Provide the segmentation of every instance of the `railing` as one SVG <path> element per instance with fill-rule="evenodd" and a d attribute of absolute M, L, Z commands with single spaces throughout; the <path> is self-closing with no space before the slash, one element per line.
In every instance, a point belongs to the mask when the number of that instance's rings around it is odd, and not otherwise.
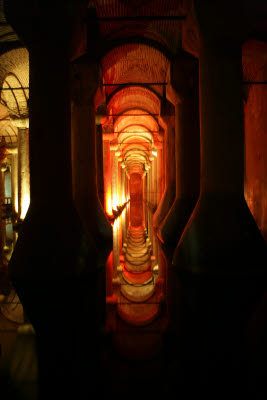
<path fill-rule="evenodd" d="M 1 197 L 1 219 L 5 221 L 5 225 L 12 224 L 13 209 L 12 208 L 12 198 L 10 197 Z"/>

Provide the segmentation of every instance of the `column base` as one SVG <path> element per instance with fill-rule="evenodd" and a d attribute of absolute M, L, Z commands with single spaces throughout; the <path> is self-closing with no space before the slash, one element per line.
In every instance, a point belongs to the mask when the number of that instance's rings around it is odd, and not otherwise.
<path fill-rule="evenodd" d="M 164 244 L 164 248 L 168 249 L 168 253 L 173 253 L 177 245 L 190 216 L 196 204 L 197 198 L 179 198 L 174 201 L 171 209 L 164 220 L 160 226 L 158 233 L 159 238 Z"/>
<path fill-rule="evenodd" d="M 258 367 L 257 362 L 259 362 L 262 354 L 249 354 L 248 337 L 247 331 L 251 318 L 255 313 L 264 292 L 264 282 L 258 278 L 231 278 L 221 279 L 221 277 L 214 278 L 203 276 L 196 276 L 191 273 L 176 271 L 171 278 L 176 281 L 176 287 L 180 289 L 174 295 L 180 299 L 176 307 L 176 325 L 172 324 L 172 328 L 166 331 L 165 343 L 169 366 L 174 369 L 168 373 L 167 379 L 171 382 L 175 375 L 181 388 L 190 388 L 190 382 L 194 381 L 198 392 L 215 394 L 219 390 L 225 394 L 237 390 L 239 394 L 250 390 L 254 391 L 256 382 L 250 373 L 251 368 Z M 262 351 L 264 344 L 264 320 L 261 326 L 254 326 L 262 338 L 261 345 Z M 262 379 L 261 384 L 266 380 Z"/>
<path fill-rule="evenodd" d="M 168 189 L 167 191 L 165 191 L 157 209 L 153 216 L 153 227 L 157 230 L 164 219 L 170 210 L 175 199 L 175 194 L 170 192 Z"/>
<path fill-rule="evenodd" d="M 266 276 L 267 246 L 249 210 L 244 198 L 236 197 L 202 196 L 199 200 L 195 209 L 175 250 L 172 262 L 178 270 L 185 270 L 197 274 L 202 274 L 228 276 Z"/>

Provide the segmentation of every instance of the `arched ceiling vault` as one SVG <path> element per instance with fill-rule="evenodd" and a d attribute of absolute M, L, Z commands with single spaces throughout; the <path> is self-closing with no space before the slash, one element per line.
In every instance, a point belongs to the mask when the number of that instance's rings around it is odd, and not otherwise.
<path fill-rule="evenodd" d="M 169 66 L 169 61 L 165 55 L 153 47 L 138 43 L 138 44 L 129 43 L 118 47 L 107 53 L 102 59 L 103 83 L 107 100 L 107 115 L 109 119 L 113 117 L 113 129 L 118 141 L 118 148 L 121 152 L 123 164 L 128 174 L 137 172 L 142 174 L 149 169 L 151 151 L 154 147 L 154 143 L 159 131 L 158 116 L 160 113 L 161 99 L 164 95 Z"/>
<path fill-rule="evenodd" d="M 24 48 L 18 48 L 6 52 L 0 55 L 0 66 L 1 64 L 0 73 L 0 137 L 4 137 L 7 145 L 13 145 L 17 143 L 17 128 L 12 123 L 10 117 L 17 118 L 23 118 L 28 117 L 29 80 L 29 52 Z"/>
<path fill-rule="evenodd" d="M 180 0 L 134 0 L 90 0 L 88 3 L 88 14 L 95 12 L 99 20 L 98 24 L 99 34 L 107 42 L 118 41 L 127 38 L 130 40 L 135 37 L 139 37 L 156 43 L 168 53 L 175 54 L 181 45 L 181 27 L 183 19 L 178 18 L 167 18 L 177 16 L 184 16 L 186 13 L 184 1 Z M 160 18 L 156 18 L 164 16 L 168 19 Z"/>

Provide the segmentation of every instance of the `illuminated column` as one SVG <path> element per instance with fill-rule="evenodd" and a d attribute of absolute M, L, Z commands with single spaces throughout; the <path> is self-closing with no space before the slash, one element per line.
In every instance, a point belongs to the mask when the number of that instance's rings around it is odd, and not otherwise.
<path fill-rule="evenodd" d="M 8 149 L 8 153 L 12 154 L 11 159 L 11 165 L 12 193 L 12 199 L 13 209 L 17 214 L 18 212 L 18 149 L 16 148 L 14 149 Z"/>
<path fill-rule="evenodd" d="M 104 195 L 105 207 L 104 207 L 107 214 L 112 215 L 112 209 L 111 188 L 111 161 L 110 144 L 110 140 L 103 140 L 103 151 L 104 171 Z"/>
<path fill-rule="evenodd" d="M 157 191 L 156 202 L 158 206 L 160 200 L 162 196 L 162 184 L 163 178 L 162 173 L 163 169 L 162 160 L 162 146 L 163 145 L 159 144 L 156 146 L 157 150 L 157 154 L 156 158 L 157 166 Z"/>
<path fill-rule="evenodd" d="M 123 204 L 126 200 L 126 180 L 127 178 L 125 172 L 125 168 L 122 168 L 121 175 L 121 182 L 122 198 Z M 124 208 L 122 215 L 122 243 L 124 243 L 126 235 L 127 230 L 126 221 L 126 209 Z M 122 163 L 121 165 L 123 165 Z"/>
<path fill-rule="evenodd" d="M 177 244 L 196 203 L 199 193 L 200 178 L 199 173 L 200 166 L 199 135 L 198 77 L 198 66 L 197 59 L 187 53 L 177 56 L 172 65 L 171 76 L 171 83 L 179 97 L 180 101 L 175 107 L 175 149 L 176 171 L 176 198 L 169 212 L 161 224 L 159 231 L 159 237 L 172 254 Z M 175 177 L 172 176 L 172 183 Z"/>
<path fill-rule="evenodd" d="M 3 164 L 3 168 L 2 166 L 2 162 L 5 156 L 5 148 L 1 146 L 0 149 L 0 201 L 1 199 L 0 206 L 1 206 L 0 213 L 0 259 L 1 265 L 3 265 L 4 257 L 4 249 L 6 232 L 5 229 L 5 221 L 6 220 L 2 219 L 3 213 L 2 200 L 2 199 L 5 195 L 4 174 L 4 172 L 6 168 Z"/>
<path fill-rule="evenodd" d="M 112 207 L 115 211 L 117 205 L 119 205 L 117 201 L 118 181 L 118 154 L 116 154 L 117 144 L 111 144 L 110 147 L 111 170 L 111 191 Z M 113 278 L 117 278 L 117 268 L 120 264 L 119 255 L 119 219 L 115 219 L 113 226 Z"/>
<path fill-rule="evenodd" d="M 151 170 L 151 175 L 152 181 L 151 179 L 152 193 L 152 197 L 151 201 L 152 205 L 152 209 L 151 210 L 153 214 L 157 204 L 157 161 L 156 157 L 152 156 L 151 159 L 151 163 L 152 167 Z"/>
<path fill-rule="evenodd" d="M 150 238 L 151 236 L 151 199 L 152 195 L 151 180 L 151 174 L 152 170 L 151 166 L 151 162 L 150 160 L 149 167 L 147 174 L 147 218 L 148 234 Z"/>
<path fill-rule="evenodd" d="M 146 200 L 147 196 L 146 185 L 146 171 L 144 171 L 142 178 L 143 196 L 143 215 L 144 227 L 147 227 L 147 213 Z"/>
<path fill-rule="evenodd" d="M 160 117 L 164 121 L 165 127 L 165 139 L 164 143 L 165 161 L 165 166 L 164 164 L 166 180 L 164 192 L 157 209 L 153 217 L 153 225 L 156 229 L 163 220 L 169 211 L 174 201 L 175 197 L 175 159 L 175 136 L 174 117 Z"/>
<path fill-rule="evenodd" d="M 113 195 L 114 193 L 113 201 L 114 207 L 119 206 L 119 163 L 118 159 L 120 155 L 120 152 L 115 151 L 115 155 L 114 164 L 115 168 L 114 169 L 114 182 Z"/>
<path fill-rule="evenodd" d="M 99 67 L 97 62 L 86 55 L 76 59 L 73 63 L 73 68 L 75 72 L 73 79 L 73 91 L 71 112 L 72 120 L 72 145 L 74 193 L 74 201 L 78 211 L 87 229 L 92 235 L 97 243 L 97 247 L 101 248 L 102 253 L 102 242 L 112 243 L 112 229 L 103 209 L 98 197 L 97 188 L 96 153 L 96 131 L 95 122 L 94 95 L 96 91 L 99 79 Z"/>
<path fill-rule="evenodd" d="M 24 219 L 30 203 L 30 181 L 29 160 L 29 132 L 28 128 L 22 128 L 18 126 L 18 210 L 19 218 Z"/>
<path fill-rule="evenodd" d="M 102 130 L 102 126 L 103 125 L 100 124 L 96 125 L 96 152 L 97 170 L 96 168 L 97 176 L 97 184 L 98 196 L 101 204 L 103 208 L 105 208 L 104 201 L 104 176 L 103 155 L 103 149 Z"/>
<path fill-rule="evenodd" d="M 116 183 L 116 164 L 117 166 L 115 153 L 117 146 L 118 145 L 110 145 L 110 153 L 111 171 L 111 191 L 112 209 L 113 207 L 113 210 L 116 205 L 116 190 L 117 192 Z"/>
<path fill-rule="evenodd" d="M 20 324 L 24 323 L 24 314 L 22 305 L 13 287 L 11 287 L 3 302 L 0 306 L 1 312 L 7 319 L 16 323 Z M 7 153 L 12 155 L 11 158 L 11 171 L 12 199 L 13 211 L 18 212 L 18 165 L 17 148 L 7 148 Z M 17 232 L 13 231 L 13 243 L 8 253 L 0 253 L 4 256 L 1 259 L 4 264 L 7 264 L 12 253 L 17 237 Z M 1 220 L 1 249 L 2 251 L 6 243 L 6 228 L 5 221 Z M 1 196 L 6 197 L 4 169 L 1 172 L 1 180 L 0 184 L 1 190 Z"/>
<path fill-rule="evenodd" d="M 13 197 L 15 201 L 14 208 L 18 214 L 18 218 L 23 220 L 25 218 L 30 202 L 30 178 L 29 155 L 29 118 L 27 117 L 18 118 L 14 119 L 14 117 L 10 116 L 12 124 L 17 128 L 18 132 L 18 146 L 16 150 L 16 154 L 12 155 L 13 168 L 12 173 L 12 188 L 14 191 Z M 14 149 L 9 149 L 8 152 L 14 153 Z M 15 174 L 17 175 L 15 178 Z"/>

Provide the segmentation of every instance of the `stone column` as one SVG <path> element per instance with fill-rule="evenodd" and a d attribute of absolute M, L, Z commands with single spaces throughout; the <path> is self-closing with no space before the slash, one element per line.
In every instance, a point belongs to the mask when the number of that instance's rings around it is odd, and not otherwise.
<path fill-rule="evenodd" d="M 17 213 L 18 211 L 18 149 L 17 147 L 7 148 L 8 154 L 11 154 L 11 179 L 12 195 L 12 199 L 13 211 Z"/>
<path fill-rule="evenodd" d="M 126 200 L 126 177 L 125 170 L 123 167 L 121 170 L 121 188 L 123 196 L 123 202 L 127 201 Z M 122 213 L 122 223 L 121 221 L 122 227 L 121 226 L 122 233 L 122 244 L 124 243 L 126 236 L 127 231 L 126 222 L 126 210 L 125 207 Z"/>
<path fill-rule="evenodd" d="M 104 186 L 103 155 L 103 148 L 102 129 L 102 125 L 100 124 L 96 126 L 96 158 L 97 170 L 96 168 L 97 176 L 97 187 L 99 200 L 104 210 Z"/>
<path fill-rule="evenodd" d="M 157 146 L 157 159 L 156 157 L 157 165 L 157 195 L 156 199 L 157 201 L 157 205 L 158 205 L 162 196 L 163 191 L 162 190 L 162 186 L 163 176 L 162 171 L 163 173 L 162 152 L 162 144 L 161 144 Z"/>
<path fill-rule="evenodd" d="M 75 72 L 73 79 L 73 90 L 71 114 L 72 118 L 72 146 L 73 168 L 74 190 L 74 201 L 78 211 L 87 229 L 95 239 L 98 248 L 102 250 L 103 243 L 112 243 L 112 229 L 101 204 L 98 197 L 97 188 L 96 153 L 96 141 L 95 137 L 96 133 L 95 122 L 94 97 L 97 87 L 99 79 L 98 63 L 86 55 L 79 58 L 73 62 L 73 68 Z"/>
<path fill-rule="evenodd" d="M 201 156 L 201 194 L 194 212 L 174 253 L 173 262 L 178 268 L 201 274 L 205 272 L 213 274 L 245 274 L 249 273 L 260 274 L 264 269 L 262 262 L 264 243 L 256 224 L 251 215 L 244 199 L 244 139 L 242 85 L 242 64 L 241 41 L 233 37 L 229 42 L 221 40 L 213 36 L 212 30 L 202 38 L 199 61 L 200 67 L 200 90 Z"/>
<path fill-rule="evenodd" d="M 266 291 L 266 245 L 244 199 L 244 141 L 242 83 L 242 27 L 238 24 L 243 2 L 236 2 L 230 14 L 225 2 L 216 1 L 211 9 L 209 2 L 194 1 L 194 9 L 200 30 L 199 78 L 200 82 L 200 131 L 201 153 L 201 190 L 200 197 L 173 255 L 173 265 L 168 270 L 171 287 L 172 323 L 175 327 L 175 341 L 170 344 L 173 354 L 178 334 L 181 345 L 178 351 L 181 363 L 177 368 L 182 371 L 184 384 L 194 381 L 202 382 L 205 394 L 211 392 L 210 381 L 217 387 L 221 387 L 224 394 L 233 389 L 240 393 L 240 388 L 245 388 L 244 376 L 248 376 L 248 367 L 251 363 L 246 345 L 247 326 L 257 308 L 257 304 Z M 254 390 L 256 382 L 249 382 Z"/>
<path fill-rule="evenodd" d="M 15 125 L 18 129 L 18 216 L 20 219 L 24 219 L 28 210 L 30 202 L 30 181 L 29 158 L 29 122 L 28 118 L 25 120 L 12 120 L 13 125 Z"/>
<path fill-rule="evenodd" d="M 117 189 L 116 184 L 117 180 L 116 167 L 117 163 L 115 154 L 117 146 L 118 145 L 110 145 L 110 153 L 111 171 L 111 198 L 112 208 L 114 208 L 116 204 L 116 193 Z"/>
<path fill-rule="evenodd" d="M 157 209 L 153 217 L 153 226 L 157 229 L 169 211 L 174 201 L 175 197 L 175 138 L 174 117 L 161 117 L 161 118 L 165 125 L 165 139 L 164 143 L 165 161 L 165 165 L 166 183 L 162 198 L 161 199 Z"/>
<path fill-rule="evenodd" d="M 199 193 L 200 178 L 199 175 L 200 166 L 199 133 L 199 117 L 198 94 L 198 64 L 197 59 L 186 53 L 176 56 L 176 58 L 172 65 L 171 74 L 171 82 L 173 87 L 179 96 L 180 101 L 175 107 L 175 148 L 176 170 L 176 195 L 175 200 L 169 212 L 162 223 L 159 230 L 159 237 L 171 254 L 173 252 L 178 242 L 196 203 Z"/>
<path fill-rule="evenodd" d="M 102 292 L 96 252 L 93 241 L 83 227 L 73 204 L 72 195 L 70 137 L 69 54 L 69 44 L 72 14 L 75 2 L 55 2 L 48 0 L 44 5 L 37 0 L 33 6 L 30 0 L 20 1 L 12 0 L 6 3 L 6 13 L 7 19 L 29 51 L 30 71 L 29 115 L 30 123 L 30 168 L 31 198 L 30 207 L 23 223 L 9 266 L 10 277 L 29 318 L 35 329 L 37 343 L 39 399 L 47 399 L 53 392 L 53 397 L 77 397 L 77 387 L 82 391 L 97 382 L 97 372 L 88 385 L 88 376 L 92 376 L 92 372 L 85 360 L 93 360 L 94 368 L 97 363 L 97 349 L 100 316 L 105 305 L 105 293 Z M 49 124 L 46 123 L 47 113 L 52 115 Z"/>
<path fill-rule="evenodd" d="M 152 192 L 151 203 L 151 207 L 152 215 L 153 217 L 153 213 L 156 208 L 157 204 L 157 160 L 155 156 L 151 156 L 150 158 L 151 162 L 151 186 Z"/>
<path fill-rule="evenodd" d="M 105 205 L 104 210 L 105 208 L 106 213 L 112 215 L 112 211 L 111 190 L 111 162 L 110 145 L 110 141 L 108 140 L 104 140 L 103 143 L 103 152 L 104 172 L 104 199 Z"/>
<path fill-rule="evenodd" d="M 4 172 L 6 168 L 4 164 L 2 168 L 2 158 L 4 157 L 4 153 L 5 149 L 1 148 L 0 149 L 0 199 L 1 202 L 0 205 L 1 206 L 0 213 L 0 258 L 1 265 L 3 265 L 4 257 L 4 247 L 5 243 L 6 231 L 5 221 L 6 220 L 2 219 L 4 209 L 2 206 L 2 199 L 5 195 L 4 174 Z M 4 150 L 2 153 L 2 149 Z"/>
<path fill-rule="evenodd" d="M 151 180 L 152 182 L 151 175 L 152 170 L 151 166 L 151 162 L 150 160 L 149 167 L 149 168 L 147 172 L 147 200 L 146 198 L 147 204 L 147 221 L 148 231 L 148 235 L 151 239 L 151 233 L 152 231 L 151 226 L 152 228 L 151 221 L 151 203 L 152 193 Z"/>

